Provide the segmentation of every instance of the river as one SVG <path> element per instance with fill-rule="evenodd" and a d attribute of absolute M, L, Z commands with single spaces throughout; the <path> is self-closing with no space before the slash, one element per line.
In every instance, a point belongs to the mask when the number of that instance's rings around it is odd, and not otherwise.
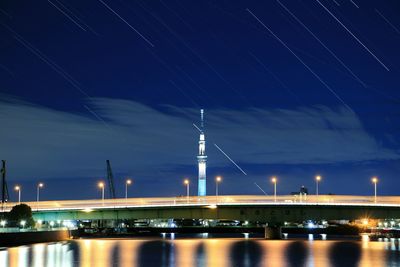
<path fill-rule="evenodd" d="M 374 242 L 364 239 L 360 241 L 346 240 L 270 240 L 251 238 L 190 238 L 174 239 L 168 238 L 124 239 L 84 239 L 53 243 L 46 243 L 2 249 L 0 253 L 0 266 L 25 267 L 38 266 L 82 266 L 87 267 L 120 266 L 128 267 L 139 266 L 212 266 L 218 267 L 231 266 L 246 266 L 250 267 L 265 266 L 316 266 L 320 267 L 329 266 L 353 266 L 372 267 L 400 266 L 400 252 L 399 239 L 388 239 Z"/>

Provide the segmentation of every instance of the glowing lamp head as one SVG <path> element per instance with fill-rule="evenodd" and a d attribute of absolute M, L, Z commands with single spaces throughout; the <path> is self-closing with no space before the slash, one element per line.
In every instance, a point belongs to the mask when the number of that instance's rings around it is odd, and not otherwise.
<path fill-rule="evenodd" d="M 99 188 L 104 188 L 104 183 L 103 182 L 99 182 L 98 185 Z"/>
<path fill-rule="evenodd" d="M 189 185 L 189 180 L 187 179 L 185 179 L 184 182 L 185 185 Z"/>
<path fill-rule="evenodd" d="M 321 180 L 321 176 L 319 175 L 318 174 L 315 178 L 317 182 L 318 181 L 319 182 Z"/>
<path fill-rule="evenodd" d="M 126 179 L 126 184 L 129 185 L 133 182 L 129 179 L 127 181 Z"/>
<path fill-rule="evenodd" d="M 216 178 L 216 182 L 218 182 L 218 183 L 222 181 L 222 177 L 221 176 L 217 176 Z"/>
<path fill-rule="evenodd" d="M 45 185 L 43 183 L 39 183 L 38 186 L 40 188 L 41 188 Z"/>
<path fill-rule="evenodd" d="M 17 191 L 18 191 L 22 188 L 18 185 L 16 185 L 14 189 Z"/>
<path fill-rule="evenodd" d="M 277 184 L 277 178 L 276 177 L 272 177 L 271 180 L 271 182 L 275 184 L 276 182 Z"/>
<path fill-rule="evenodd" d="M 378 182 L 378 178 L 376 177 L 374 177 L 371 179 L 372 183 L 376 184 Z"/>

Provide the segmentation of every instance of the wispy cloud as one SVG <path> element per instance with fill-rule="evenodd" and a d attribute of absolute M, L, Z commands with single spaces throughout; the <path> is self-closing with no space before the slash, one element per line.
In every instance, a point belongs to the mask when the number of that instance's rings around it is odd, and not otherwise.
<path fill-rule="evenodd" d="M 104 160 L 111 159 L 114 168 L 127 173 L 154 173 L 154 177 L 159 176 L 161 172 L 171 173 L 182 166 L 192 166 L 195 170 L 198 132 L 191 124 L 197 120 L 198 111 L 194 109 L 183 109 L 179 107 L 167 106 L 157 109 L 135 102 L 126 100 L 102 98 L 93 98 L 87 105 L 101 115 L 109 127 L 85 113 L 69 113 L 11 99 L 3 99 L 0 103 L 0 119 L 2 126 L 0 133 L 0 157 L 8 160 L 12 175 L 17 178 L 54 177 L 93 177 L 104 174 Z M 310 108 L 300 108 L 295 110 L 281 109 L 248 109 L 242 110 L 220 109 L 206 110 L 206 114 L 209 162 L 212 167 L 225 167 L 230 164 L 211 144 L 214 143 L 223 146 L 225 151 L 239 164 L 308 164 L 354 162 L 400 159 L 399 154 L 395 151 L 381 146 L 364 128 L 359 118 L 353 113 L 344 108 L 336 110 L 322 106 Z"/>

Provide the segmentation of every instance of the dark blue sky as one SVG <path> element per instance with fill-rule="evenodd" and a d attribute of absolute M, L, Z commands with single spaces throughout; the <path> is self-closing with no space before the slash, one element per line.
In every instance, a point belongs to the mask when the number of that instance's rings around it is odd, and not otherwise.
<path fill-rule="evenodd" d="M 124 180 L 129 175 L 134 181 L 130 194 L 137 196 L 165 195 L 170 196 L 183 194 L 182 177 L 191 177 L 192 192 L 196 192 L 196 158 L 198 133 L 191 124 L 198 121 L 198 108 L 206 109 L 209 168 L 208 191 L 214 192 L 214 176 L 220 174 L 225 177 L 220 191 L 224 194 L 260 194 L 255 182 L 271 193 L 270 175 L 278 175 L 280 194 L 295 191 L 304 184 L 314 191 L 313 175 L 323 174 L 321 193 L 354 194 L 370 194 L 373 190 L 369 179 L 376 174 L 380 177 L 379 194 L 398 194 L 400 163 L 399 113 L 400 5 L 397 1 L 300 0 L 288 1 L 113 1 L 106 0 L 68 1 L 61 0 L 20 1 L 4 0 L 0 4 L 0 156 L 9 163 L 8 180 L 10 187 L 17 183 L 22 185 L 24 199 L 34 199 L 36 182 L 45 181 L 43 197 L 48 199 L 91 198 L 100 196 L 94 184 L 105 177 L 105 159 L 111 159 L 114 170 L 118 195 L 123 196 Z M 246 177 L 214 147 L 214 143 L 219 145 L 248 173 Z"/>

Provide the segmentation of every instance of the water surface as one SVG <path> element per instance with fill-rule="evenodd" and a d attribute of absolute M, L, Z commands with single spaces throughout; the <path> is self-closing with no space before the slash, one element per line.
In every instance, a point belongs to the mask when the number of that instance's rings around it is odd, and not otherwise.
<path fill-rule="evenodd" d="M 17 247 L 0 250 L 0 266 L 16 266 L 20 267 L 37 266 L 83 266 L 87 267 L 118 266 L 213 266 L 217 267 L 232 266 L 246 266 L 250 267 L 265 266 L 294 266 L 298 267 L 305 266 L 356 266 L 369 267 L 400 266 L 400 248 L 398 239 L 387 239 L 381 242 L 360 241 L 302 240 L 280 240 L 274 241 L 259 239 L 227 238 L 205 238 L 169 239 L 145 239 L 84 239 L 65 242 L 37 244 Z"/>

